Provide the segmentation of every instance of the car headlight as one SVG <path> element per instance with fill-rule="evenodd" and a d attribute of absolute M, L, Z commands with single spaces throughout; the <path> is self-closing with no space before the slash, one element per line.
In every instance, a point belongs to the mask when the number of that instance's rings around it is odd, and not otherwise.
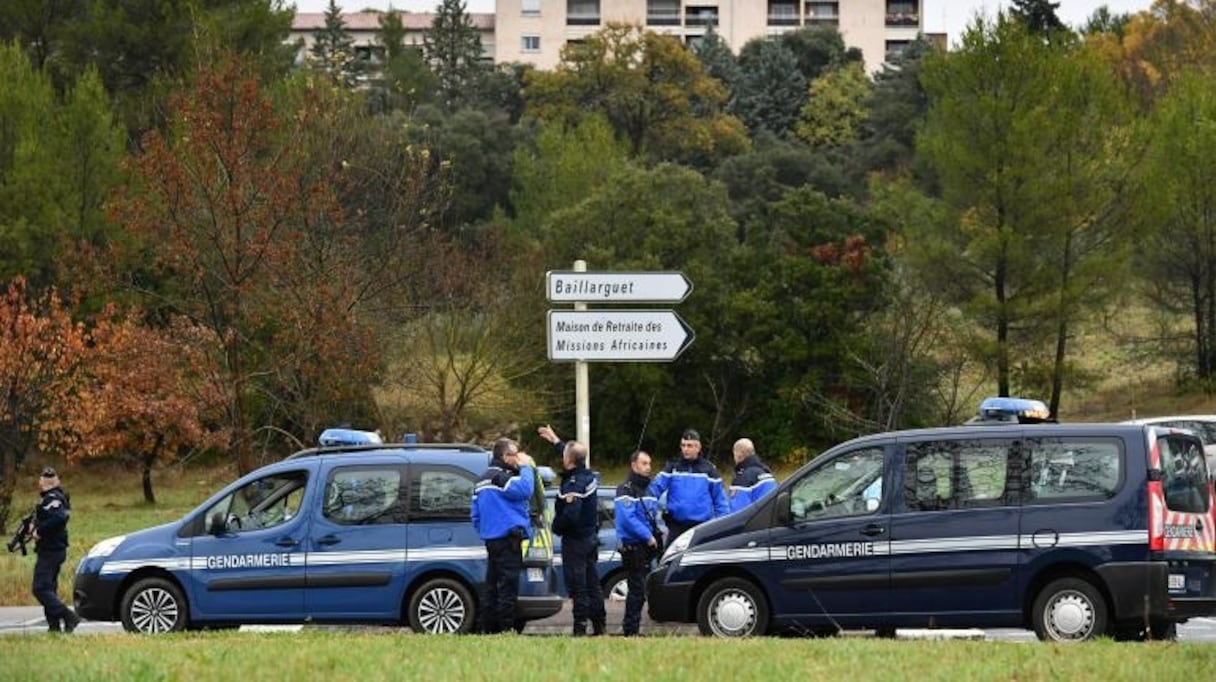
<path fill-rule="evenodd" d="M 692 540 L 695 529 L 689 529 L 676 538 L 668 547 L 661 558 L 660 564 L 664 564 L 668 563 L 678 555 L 687 550 Z"/>
<path fill-rule="evenodd" d="M 125 539 L 125 535 L 105 539 L 94 545 L 89 551 L 86 558 L 93 558 L 109 556 Z"/>

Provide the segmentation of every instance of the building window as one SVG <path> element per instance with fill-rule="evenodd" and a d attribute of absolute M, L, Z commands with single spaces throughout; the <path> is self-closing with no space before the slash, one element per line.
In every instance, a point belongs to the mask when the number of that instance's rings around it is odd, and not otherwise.
<path fill-rule="evenodd" d="M 687 6 L 685 12 L 685 27 L 701 27 L 718 26 L 718 8 L 715 6 Z"/>
<path fill-rule="evenodd" d="M 885 62 L 893 64 L 898 62 L 909 45 L 911 41 L 907 40 L 887 40 L 885 43 Z"/>
<path fill-rule="evenodd" d="M 599 0 L 567 0 L 567 25 L 600 25 L 600 4 Z"/>
<path fill-rule="evenodd" d="M 541 0 L 521 0 L 521 14 L 524 16 L 540 16 L 541 12 Z"/>
<path fill-rule="evenodd" d="M 794 26 L 799 24 L 798 5 L 794 2 L 778 2 L 770 1 L 768 5 L 768 20 L 767 22 L 769 26 Z"/>
<path fill-rule="evenodd" d="M 680 4 L 679 0 L 648 0 L 647 5 L 647 25 L 652 26 L 678 26 L 680 22 Z"/>
<path fill-rule="evenodd" d="M 806 20 L 807 24 L 837 24 L 839 20 L 839 2 L 808 2 L 806 5 Z"/>
<path fill-rule="evenodd" d="M 914 27 L 919 25 L 919 15 L 916 0 L 888 0 L 886 8 L 886 18 L 885 22 L 887 26 L 910 26 Z"/>
<path fill-rule="evenodd" d="M 522 52 L 540 52 L 540 36 L 534 35 L 524 35 L 522 38 Z"/>

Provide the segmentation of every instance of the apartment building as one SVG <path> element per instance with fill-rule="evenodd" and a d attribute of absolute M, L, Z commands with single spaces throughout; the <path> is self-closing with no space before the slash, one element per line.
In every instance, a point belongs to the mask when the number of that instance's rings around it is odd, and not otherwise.
<path fill-rule="evenodd" d="M 380 12 L 365 12 L 343 13 L 342 18 L 351 37 L 358 57 L 377 65 L 383 57 L 385 49 L 375 40 L 379 27 Z M 290 41 L 302 40 L 303 44 L 297 60 L 301 62 L 310 51 L 314 39 L 313 32 L 325 27 L 325 13 L 296 13 L 291 26 Z M 424 33 L 431 27 L 435 15 L 431 13 L 420 13 L 402 12 L 401 17 L 405 35 L 404 43 L 422 49 Z M 469 13 L 470 19 L 481 35 L 484 59 L 488 61 L 494 59 L 496 51 L 495 34 L 495 16 L 489 13 Z"/>
<path fill-rule="evenodd" d="M 837 26 L 848 46 L 861 49 L 868 72 L 873 73 L 914 39 L 922 29 L 922 0 L 496 0 L 494 19 L 495 62 L 526 62 L 548 70 L 558 65 L 562 46 L 578 41 L 612 21 L 637 24 L 652 31 L 674 35 L 688 45 L 696 44 L 710 27 L 736 52 L 749 40 L 796 30 L 802 27 L 828 24 Z"/>

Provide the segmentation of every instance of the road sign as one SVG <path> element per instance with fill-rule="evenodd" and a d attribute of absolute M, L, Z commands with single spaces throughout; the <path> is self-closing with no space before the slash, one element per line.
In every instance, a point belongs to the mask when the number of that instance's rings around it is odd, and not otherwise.
<path fill-rule="evenodd" d="M 598 310 L 549 310 L 548 315 L 548 357 L 554 361 L 606 362 L 622 361 L 649 362 L 673 361 L 690 345 L 694 337 L 693 332 L 675 312 L 670 310 Z"/>
<path fill-rule="evenodd" d="M 547 299 L 554 302 L 632 302 L 673 303 L 683 301 L 692 289 L 692 283 L 680 272 L 596 272 L 548 271 L 547 276 Z"/>

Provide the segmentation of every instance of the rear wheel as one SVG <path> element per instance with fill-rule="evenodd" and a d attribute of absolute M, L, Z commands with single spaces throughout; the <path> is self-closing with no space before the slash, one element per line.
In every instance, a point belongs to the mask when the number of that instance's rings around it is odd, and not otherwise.
<path fill-rule="evenodd" d="M 762 636 L 767 631 L 769 616 L 766 599 L 759 589 L 749 581 L 738 578 L 725 578 L 712 583 L 702 595 L 698 603 L 697 612 L 700 634 L 722 637 Z"/>
<path fill-rule="evenodd" d="M 437 578 L 428 581 L 415 591 L 410 600 L 407 609 L 407 616 L 410 626 L 415 632 L 433 634 L 462 634 L 470 632 L 475 620 L 475 607 L 471 593 L 461 582 L 447 578 Z"/>
<path fill-rule="evenodd" d="M 186 628 L 188 623 L 188 607 L 183 594 L 178 586 L 170 580 L 152 577 L 138 580 L 124 593 L 120 607 L 120 614 L 125 631 L 132 632 L 155 634 L 180 631 Z"/>
<path fill-rule="evenodd" d="M 1035 631 L 1041 641 L 1072 642 L 1090 640 L 1109 633 L 1108 608 L 1105 600 L 1098 589 L 1084 579 L 1073 577 L 1056 579 L 1043 588 L 1035 599 L 1032 612 L 1032 620 Z"/>
<path fill-rule="evenodd" d="M 603 582 L 603 592 L 606 600 L 614 602 L 624 602 L 628 594 L 628 584 L 626 572 L 618 571 L 607 576 Z"/>

